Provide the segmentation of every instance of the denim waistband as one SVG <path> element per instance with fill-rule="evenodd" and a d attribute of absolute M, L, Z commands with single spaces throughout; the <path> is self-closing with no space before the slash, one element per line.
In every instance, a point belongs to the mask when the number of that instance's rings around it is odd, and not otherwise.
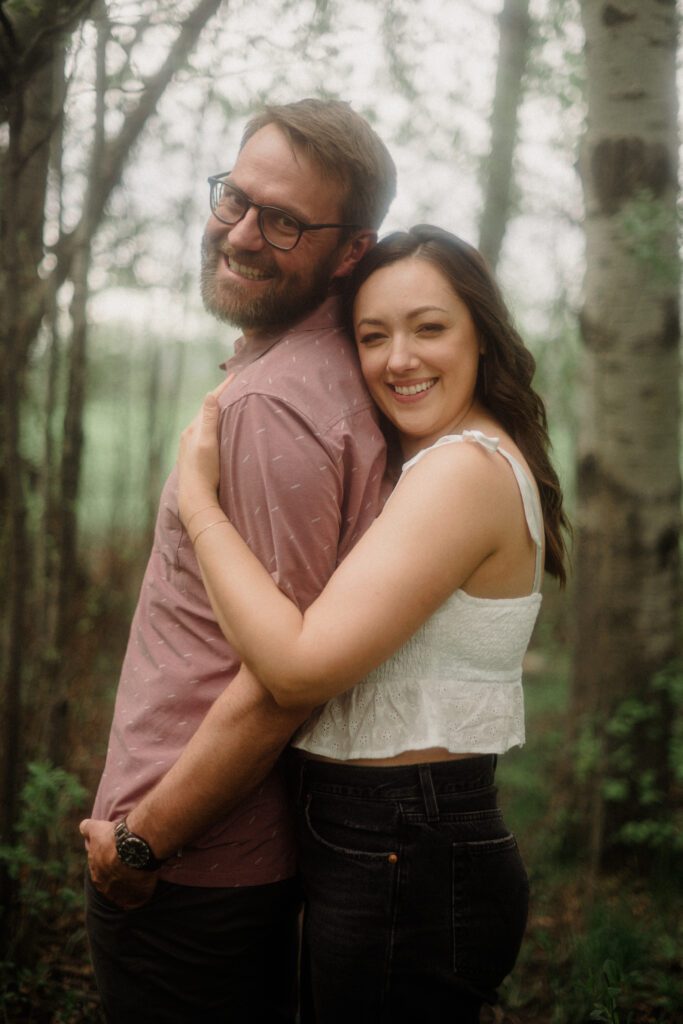
<path fill-rule="evenodd" d="M 419 795 L 429 808 L 432 795 L 467 793 L 490 788 L 494 785 L 497 755 L 484 755 L 453 761 L 444 761 L 421 764 L 372 767 L 316 761 L 292 749 L 290 763 L 296 795 L 300 798 L 305 790 L 314 789 L 330 793 L 380 800 L 409 798 Z"/>

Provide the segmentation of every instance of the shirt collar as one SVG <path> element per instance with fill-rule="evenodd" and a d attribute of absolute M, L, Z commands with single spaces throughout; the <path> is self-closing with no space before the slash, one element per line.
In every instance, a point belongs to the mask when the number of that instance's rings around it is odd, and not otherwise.
<path fill-rule="evenodd" d="M 257 334 L 248 340 L 241 336 L 235 343 L 235 355 L 220 367 L 233 369 L 235 365 L 246 366 L 262 357 L 280 341 L 289 336 L 309 332 L 318 332 L 325 329 L 338 328 L 341 322 L 341 298 L 337 295 L 330 295 L 321 304 L 303 318 L 287 328 Z"/>

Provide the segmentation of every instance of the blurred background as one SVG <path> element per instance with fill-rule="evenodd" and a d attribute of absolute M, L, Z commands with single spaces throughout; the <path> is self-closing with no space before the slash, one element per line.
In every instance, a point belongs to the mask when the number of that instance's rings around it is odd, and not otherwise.
<path fill-rule="evenodd" d="M 534 899 L 525 947 L 488 1020 L 552 1024 L 672 1022 L 683 1018 L 683 926 L 680 915 L 683 757 L 680 586 L 681 492 L 680 456 L 679 7 L 669 0 L 263 0 L 1 0 L 0 5 L 0 328 L 2 339 L 0 442 L 2 675 L 0 681 L 0 890 L 1 896 L 0 1007 L 3 1021 L 80 1022 L 100 1020 L 79 907 L 83 860 L 76 822 L 88 812 L 103 760 L 119 669 L 150 543 L 159 493 L 174 460 L 180 431 L 219 376 L 237 333 L 204 313 L 198 294 L 199 241 L 208 213 L 208 176 L 231 168 L 246 119 L 262 105 L 314 95 L 344 98 L 371 121 L 396 158 L 400 189 L 382 230 L 434 222 L 477 244 L 493 267 L 537 365 L 536 386 L 546 402 L 555 458 L 574 528 L 571 581 L 561 593 L 550 580 L 526 669 L 527 745 L 502 759 L 498 775 L 507 817 L 529 864 Z"/>

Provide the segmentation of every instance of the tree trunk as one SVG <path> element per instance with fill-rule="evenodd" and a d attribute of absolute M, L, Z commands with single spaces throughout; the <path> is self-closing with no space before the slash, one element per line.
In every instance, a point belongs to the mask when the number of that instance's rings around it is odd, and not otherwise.
<path fill-rule="evenodd" d="M 586 41 L 589 122 L 580 159 L 586 206 L 586 283 L 582 315 L 583 375 L 578 471 L 577 545 L 575 558 L 576 634 L 572 710 L 582 741 L 584 775 L 577 785 L 582 829 L 591 835 L 591 856 L 595 867 L 623 854 L 627 845 L 644 853 L 667 840 L 666 825 L 658 818 L 669 792 L 669 697 L 661 676 L 679 654 L 679 556 L 681 483 L 678 456 L 679 414 L 679 274 L 676 231 L 677 182 L 676 11 L 673 0 L 581 0 Z"/>
<path fill-rule="evenodd" d="M 67 608 L 61 604 L 55 616 L 39 606 L 48 593 L 34 586 L 33 558 L 35 525 L 45 520 L 40 507 L 40 474 L 27 458 L 22 420 L 30 357 L 45 316 L 62 283 L 73 278 L 76 347 L 71 354 L 71 402 L 65 425 L 66 448 L 61 465 L 61 492 L 67 504 L 61 511 L 61 538 L 65 548 L 55 572 L 57 580 L 76 571 L 76 500 L 79 482 L 87 311 L 87 277 L 90 247 L 113 189 L 119 182 L 129 153 L 156 109 L 160 97 L 193 48 L 205 24 L 218 9 L 223 0 L 199 0 L 184 20 L 161 68 L 144 83 L 136 106 L 127 114 L 116 137 L 96 139 L 90 151 L 97 154 L 96 173 L 90 173 L 82 215 L 75 231 L 60 237 L 53 254 L 57 266 L 46 281 L 39 272 L 44 256 L 44 211 L 51 143 L 63 115 L 63 104 L 55 104 L 55 68 L 62 60 L 65 37 L 78 21 L 85 18 L 94 0 L 75 0 L 67 5 L 40 0 L 30 4 L 16 4 L 0 10 L 0 122 L 9 128 L 7 150 L 0 149 L 0 473 L 0 560 L 5 568 L 7 582 L 0 596 L 0 799 L 0 840 L 11 843 L 17 810 L 17 794 L 26 755 L 43 756 L 57 733 L 61 693 L 56 694 L 57 714 L 52 714 L 52 699 L 35 700 L 48 691 L 53 679 L 41 671 L 52 636 L 42 635 L 39 623 L 49 621 L 56 644 L 51 644 L 46 657 L 65 663 L 63 617 Z M 31 716 L 31 739 L 41 737 L 42 747 L 28 744 L 26 736 L 27 693 L 38 714 Z M 0 872 L 0 906 L 7 910 L 7 877 Z"/>
<path fill-rule="evenodd" d="M 529 0 L 506 0 L 499 18 L 500 26 L 500 40 L 494 100 L 491 117 L 491 142 L 486 167 L 486 181 L 483 210 L 480 225 L 479 248 L 493 271 L 497 266 L 510 211 L 513 178 L 513 161 L 517 135 L 518 113 L 523 91 L 523 80 L 528 56 L 531 22 L 529 15 Z"/>
<path fill-rule="evenodd" d="M 2 433 L 0 437 L 0 493 L 4 507 L 0 556 L 7 572 L 7 585 L 2 592 L 3 656 L 0 702 L 3 723 L 1 772 L 2 776 L 2 836 L 7 836 L 8 824 L 14 820 L 16 790 L 20 761 L 18 746 L 22 732 L 21 707 L 21 684 L 24 657 L 32 639 L 26 612 L 32 606 L 29 597 L 31 573 L 27 535 L 27 487 L 31 484 L 22 447 L 21 419 L 29 350 L 34 337 L 35 312 L 41 290 L 37 269 L 43 255 L 42 226 L 53 111 L 53 63 L 43 64 L 26 88 L 17 92 L 10 100 L 10 139 L 0 175 L 5 183 L 1 197 L 2 247 L 2 277 L 0 281 L 0 326 L 3 357 L 2 390 Z"/>

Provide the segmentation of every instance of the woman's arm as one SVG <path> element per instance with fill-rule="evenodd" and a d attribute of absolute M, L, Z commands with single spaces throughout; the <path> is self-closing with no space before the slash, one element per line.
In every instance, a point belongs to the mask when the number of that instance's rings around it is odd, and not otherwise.
<path fill-rule="evenodd" d="M 403 644 L 440 604 L 472 575 L 475 569 L 504 545 L 519 516 L 519 493 L 502 461 L 475 444 L 452 444 L 429 454 L 406 475 L 383 512 L 336 571 L 325 588 L 304 614 L 280 591 L 216 503 L 218 404 L 210 397 L 192 427 L 183 436 L 179 461 L 181 515 L 192 540 L 209 597 L 221 628 L 244 661 L 283 707 L 313 706 L 350 687 Z"/>

